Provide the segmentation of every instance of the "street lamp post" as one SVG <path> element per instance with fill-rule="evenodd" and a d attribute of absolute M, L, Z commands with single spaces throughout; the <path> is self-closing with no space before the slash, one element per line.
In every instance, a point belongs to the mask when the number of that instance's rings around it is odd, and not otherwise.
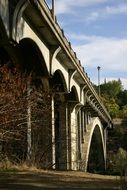
<path fill-rule="evenodd" d="M 98 71 L 98 94 L 100 97 L 100 66 L 97 67 Z"/>
<path fill-rule="evenodd" d="M 55 19 L 55 0 L 52 0 L 52 14 L 54 21 Z"/>

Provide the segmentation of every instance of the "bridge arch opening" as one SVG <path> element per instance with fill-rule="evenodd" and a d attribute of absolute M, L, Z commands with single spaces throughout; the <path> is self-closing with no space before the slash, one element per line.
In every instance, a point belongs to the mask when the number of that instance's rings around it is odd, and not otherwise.
<path fill-rule="evenodd" d="M 79 98 L 77 90 L 75 86 L 72 86 L 70 93 L 68 95 L 68 100 L 71 104 L 71 102 L 76 104 L 79 103 Z"/>
<path fill-rule="evenodd" d="M 98 173 L 99 172 L 104 172 L 105 168 L 105 164 L 104 151 L 104 144 L 102 135 L 99 125 L 96 125 L 93 131 L 92 137 L 91 138 L 91 142 L 89 150 L 88 162 L 87 167 L 87 171 L 90 172 Z"/>
<path fill-rule="evenodd" d="M 22 38 L 24 39 L 20 40 L 18 47 L 21 51 L 22 55 L 22 67 L 24 71 L 30 73 L 32 72 L 34 75 L 42 77 L 40 76 L 48 76 L 48 70 L 47 70 L 45 61 L 43 56 L 38 46 L 37 45 L 32 39 L 28 38 Z"/>
<path fill-rule="evenodd" d="M 51 87 L 50 88 L 54 91 L 52 92 L 60 93 L 61 92 L 62 93 L 67 92 L 67 86 L 65 78 L 63 74 L 60 70 L 56 70 L 52 78 L 50 83 L 51 85 Z"/>
<path fill-rule="evenodd" d="M 35 42 L 32 39 L 28 38 L 23 38 L 19 43 L 17 46 L 21 60 L 20 66 L 19 66 L 22 71 L 22 72 L 27 73 L 27 74 L 32 76 L 32 82 L 37 89 L 39 89 L 41 87 L 44 91 L 48 91 L 49 89 L 49 79 L 48 81 L 49 75 L 44 58 L 39 48 Z"/>

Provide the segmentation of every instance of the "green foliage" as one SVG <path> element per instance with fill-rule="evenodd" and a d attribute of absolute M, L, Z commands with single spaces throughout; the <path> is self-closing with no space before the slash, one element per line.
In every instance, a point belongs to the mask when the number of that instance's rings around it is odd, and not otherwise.
<path fill-rule="evenodd" d="M 118 95 L 117 94 L 118 104 L 119 104 L 121 108 L 126 105 L 127 105 L 127 90 L 122 90 L 124 91 L 120 91 Z"/>
<path fill-rule="evenodd" d="M 112 118 L 114 118 L 118 117 L 123 118 L 127 117 L 127 90 L 123 90 L 123 87 L 120 79 L 116 80 L 114 80 L 107 82 L 106 82 L 103 84 L 101 84 L 100 89 L 101 93 L 101 97 L 106 107 Z M 98 87 L 95 86 L 96 91 Z"/>
<path fill-rule="evenodd" d="M 103 97 L 102 95 L 102 100 L 106 107 L 108 111 L 111 116 L 111 117 L 115 118 L 118 117 L 119 113 L 119 106 L 116 102 L 114 98 L 110 98 L 109 100 L 109 97 L 104 95 Z"/>
<path fill-rule="evenodd" d="M 110 101 L 108 99 L 107 102 L 105 104 L 108 110 L 110 115 L 112 116 L 110 117 L 114 117 L 113 118 L 118 116 L 119 112 L 119 106 L 116 102 L 114 98 L 111 98 Z"/>
<path fill-rule="evenodd" d="M 122 91 L 122 85 L 120 80 L 116 81 L 117 80 L 113 80 L 111 81 L 110 81 L 101 85 L 100 87 L 101 89 L 101 94 L 104 95 L 109 96 L 107 97 L 112 98 L 116 99 L 118 94 Z"/>
<path fill-rule="evenodd" d="M 127 117 L 127 103 L 124 107 L 123 105 L 123 117 Z M 127 97 L 126 96 L 126 98 L 127 98 Z"/>

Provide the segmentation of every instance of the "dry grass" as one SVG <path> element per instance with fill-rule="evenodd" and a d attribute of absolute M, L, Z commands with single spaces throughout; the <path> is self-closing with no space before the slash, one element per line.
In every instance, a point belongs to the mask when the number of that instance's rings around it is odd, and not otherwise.
<path fill-rule="evenodd" d="M 35 172 L 39 170 L 34 166 L 33 165 L 29 166 L 26 162 L 20 163 L 21 164 L 14 163 L 7 159 L 4 159 L 4 160 L 0 162 L 0 172 L 4 172 L 15 171 L 19 172 L 17 171 L 21 172 L 22 171 L 34 171 Z"/>

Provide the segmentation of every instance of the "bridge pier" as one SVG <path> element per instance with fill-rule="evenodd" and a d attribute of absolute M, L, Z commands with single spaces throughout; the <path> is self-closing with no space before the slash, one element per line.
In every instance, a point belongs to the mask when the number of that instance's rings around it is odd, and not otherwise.
<path fill-rule="evenodd" d="M 57 96 L 55 101 L 54 108 L 54 117 L 55 133 L 55 166 L 56 164 L 55 168 L 57 169 L 66 170 L 67 168 L 67 156 L 68 152 L 67 148 L 68 144 L 67 146 L 68 140 L 67 142 L 68 137 L 67 130 L 67 106 L 66 102 L 59 100 L 58 101 L 58 97 Z"/>

